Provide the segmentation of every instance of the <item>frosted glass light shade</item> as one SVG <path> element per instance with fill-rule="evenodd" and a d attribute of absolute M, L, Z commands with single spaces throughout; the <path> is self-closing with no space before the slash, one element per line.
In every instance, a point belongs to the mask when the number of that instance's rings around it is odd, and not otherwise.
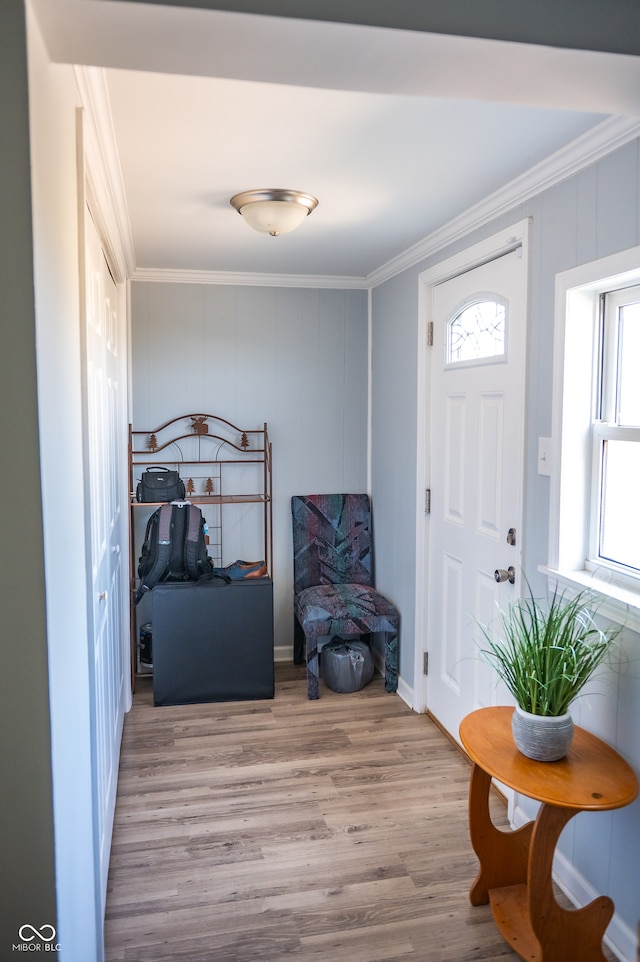
<path fill-rule="evenodd" d="M 308 214 L 308 210 L 299 205 L 281 201 L 261 201 L 247 204 L 240 208 L 240 212 L 248 224 L 258 231 L 276 236 L 290 231 L 299 226 Z"/>
<path fill-rule="evenodd" d="M 250 226 L 260 232 L 276 236 L 294 230 L 318 204 L 317 199 L 308 194 L 297 191 L 280 189 L 244 191 L 231 198 L 230 203 L 243 217 Z"/>

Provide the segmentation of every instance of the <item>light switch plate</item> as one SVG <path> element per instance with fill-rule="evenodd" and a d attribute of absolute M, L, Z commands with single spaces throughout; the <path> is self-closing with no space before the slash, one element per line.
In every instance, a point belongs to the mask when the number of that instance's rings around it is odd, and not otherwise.
<path fill-rule="evenodd" d="M 551 476 L 551 439 L 544 437 L 538 437 L 538 465 L 537 470 L 539 475 L 547 476 Z"/>

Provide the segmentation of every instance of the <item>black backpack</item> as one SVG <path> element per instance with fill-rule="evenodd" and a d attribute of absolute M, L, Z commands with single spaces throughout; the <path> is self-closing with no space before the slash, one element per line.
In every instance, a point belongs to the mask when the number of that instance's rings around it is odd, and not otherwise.
<path fill-rule="evenodd" d="M 196 581 L 211 572 L 212 564 L 207 552 L 205 537 L 205 521 L 199 508 L 187 501 L 164 504 L 151 515 L 148 521 L 138 567 L 140 584 L 134 600 L 136 605 L 147 591 L 159 582 Z"/>

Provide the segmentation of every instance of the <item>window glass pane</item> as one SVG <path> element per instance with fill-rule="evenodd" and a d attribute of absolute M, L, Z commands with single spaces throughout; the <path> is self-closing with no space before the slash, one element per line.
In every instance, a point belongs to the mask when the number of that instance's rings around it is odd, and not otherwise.
<path fill-rule="evenodd" d="M 640 381 L 639 370 L 640 348 L 640 303 L 626 305 L 621 308 L 619 314 L 617 401 L 618 413 L 617 422 L 622 425 L 640 425 Z"/>
<path fill-rule="evenodd" d="M 493 300 L 481 300 L 466 306 L 449 322 L 447 336 L 447 363 L 454 363 L 504 355 L 505 351 L 506 310 L 504 303 Z"/>
<path fill-rule="evenodd" d="M 608 440 L 604 442 L 603 482 L 601 502 L 600 554 L 602 558 L 636 569 L 640 569 L 640 442 Z"/>

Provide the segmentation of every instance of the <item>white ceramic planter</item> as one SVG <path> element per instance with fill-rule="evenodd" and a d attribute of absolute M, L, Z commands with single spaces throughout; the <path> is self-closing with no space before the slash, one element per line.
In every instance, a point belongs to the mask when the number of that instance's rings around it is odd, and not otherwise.
<path fill-rule="evenodd" d="M 516 706 L 512 719 L 512 732 L 516 746 L 521 753 L 534 760 L 551 762 L 563 758 L 567 753 L 573 737 L 573 722 L 571 716 L 568 712 L 560 716 L 542 716 L 531 714 Z"/>

